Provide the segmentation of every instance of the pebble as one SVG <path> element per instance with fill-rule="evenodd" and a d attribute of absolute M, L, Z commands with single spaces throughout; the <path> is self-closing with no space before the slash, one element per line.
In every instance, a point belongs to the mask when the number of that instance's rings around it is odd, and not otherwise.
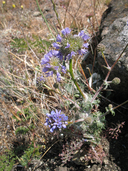
<path fill-rule="evenodd" d="M 106 165 L 110 164 L 109 163 L 108 159 L 104 159 L 105 166 Z"/>
<path fill-rule="evenodd" d="M 53 15 L 49 13 L 50 14 L 48 14 L 44 17 L 47 19 L 53 18 Z"/>
<path fill-rule="evenodd" d="M 50 12 L 51 9 L 47 7 L 45 7 L 43 11 L 46 12 Z"/>
<path fill-rule="evenodd" d="M 37 17 L 41 15 L 42 14 L 38 11 L 36 11 L 33 13 L 33 17 Z"/>

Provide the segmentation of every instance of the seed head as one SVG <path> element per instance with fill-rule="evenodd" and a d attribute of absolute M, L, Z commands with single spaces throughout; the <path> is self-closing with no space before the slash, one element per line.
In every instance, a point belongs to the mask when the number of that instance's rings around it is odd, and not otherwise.
<path fill-rule="evenodd" d="M 120 84 L 121 81 L 120 80 L 118 77 L 115 77 L 112 81 L 112 83 L 116 85 Z"/>

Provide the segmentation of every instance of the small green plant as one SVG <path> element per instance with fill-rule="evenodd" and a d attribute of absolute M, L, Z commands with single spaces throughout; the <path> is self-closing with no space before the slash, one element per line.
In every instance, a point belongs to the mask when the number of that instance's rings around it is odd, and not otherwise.
<path fill-rule="evenodd" d="M 28 49 L 27 43 L 26 42 L 24 38 L 21 38 L 17 39 L 19 38 L 14 38 L 12 42 L 11 43 L 11 48 L 16 50 L 18 52 L 23 52 Z"/>
<path fill-rule="evenodd" d="M 15 132 L 16 134 L 20 134 L 24 135 L 29 132 L 29 129 L 24 127 L 18 127 Z"/>
<path fill-rule="evenodd" d="M 23 38 L 14 38 L 11 43 L 11 48 L 19 53 L 21 53 L 22 51 L 22 53 L 26 51 L 26 50 L 30 50 L 29 46 L 31 47 L 39 53 L 45 52 L 45 50 L 49 48 L 51 46 L 51 42 L 46 40 L 42 40 L 39 36 L 33 34 L 32 37 L 33 38 L 25 38 L 27 39 Z"/>
<path fill-rule="evenodd" d="M 11 171 L 14 165 L 16 160 L 16 156 L 14 155 L 12 151 L 6 150 L 4 154 L 0 155 L 0 171 Z"/>
<path fill-rule="evenodd" d="M 23 167 L 26 167 L 30 165 L 32 159 L 35 158 L 39 158 L 40 154 L 39 149 L 40 149 L 39 145 L 38 147 L 34 147 L 34 146 L 33 142 L 24 152 L 24 154 L 19 158 L 18 159 L 20 163 Z"/>

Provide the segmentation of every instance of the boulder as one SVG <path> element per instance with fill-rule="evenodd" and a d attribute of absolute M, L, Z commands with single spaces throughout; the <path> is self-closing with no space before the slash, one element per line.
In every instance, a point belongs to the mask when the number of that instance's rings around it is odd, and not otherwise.
<path fill-rule="evenodd" d="M 110 67 L 112 66 L 121 53 L 128 42 L 128 27 L 127 23 L 128 19 L 128 1 L 126 0 L 112 0 L 110 5 L 103 15 L 101 23 L 101 25 L 99 33 L 100 41 L 98 45 L 100 47 L 104 47 L 104 51 L 103 52 L 108 63 Z M 111 87 L 114 91 L 113 95 L 115 96 L 113 97 L 123 100 L 127 100 L 128 98 L 128 45 L 125 51 L 122 55 L 122 56 L 113 69 L 110 75 L 108 80 L 110 81 L 115 77 L 119 77 L 121 81 L 121 83 L 120 84 L 115 86 L 111 84 Z M 101 53 L 102 52 L 98 52 L 97 57 L 98 65 L 99 63 L 102 73 L 103 71 L 104 77 L 105 77 L 108 71 L 107 69 L 102 66 L 106 66 L 104 59 Z"/>

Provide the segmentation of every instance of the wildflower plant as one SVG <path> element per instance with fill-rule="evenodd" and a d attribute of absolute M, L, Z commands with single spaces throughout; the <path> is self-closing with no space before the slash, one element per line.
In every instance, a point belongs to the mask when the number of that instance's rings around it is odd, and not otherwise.
<path fill-rule="evenodd" d="M 46 115 L 46 119 L 45 126 L 49 126 L 50 128 L 50 132 L 55 132 L 55 130 L 60 130 L 63 128 L 71 134 L 74 135 L 74 132 L 76 132 L 76 136 L 78 136 L 80 130 L 80 135 L 82 134 L 81 138 L 86 139 L 87 139 L 87 142 L 93 142 L 94 144 L 98 142 L 100 133 L 104 126 L 104 118 L 100 119 L 98 118 L 101 114 L 101 112 L 97 111 L 93 113 L 92 114 L 92 109 L 95 105 L 98 109 L 99 103 L 101 101 L 95 100 L 91 103 L 92 97 L 92 95 L 84 92 L 83 85 L 83 83 L 76 78 L 74 77 L 78 77 L 78 73 L 79 73 L 79 77 L 81 77 L 80 73 L 77 71 L 78 72 L 73 72 L 73 61 L 77 60 L 78 57 L 85 55 L 88 51 L 88 46 L 89 35 L 85 34 L 84 30 L 80 31 L 77 35 L 72 35 L 71 30 L 72 29 L 68 28 L 68 27 L 60 31 L 62 33 L 57 35 L 56 40 L 52 45 L 54 49 L 50 50 L 47 54 L 45 54 L 41 61 L 42 69 L 43 74 L 45 74 L 45 77 L 54 77 L 56 76 L 56 81 L 62 86 L 61 76 L 62 72 L 64 75 L 67 72 L 69 78 L 72 78 L 66 83 L 70 82 L 74 91 L 73 95 L 73 99 L 76 100 L 75 94 L 79 94 L 80 99 L 79 102 L 75 103 L 76 107 L 75 111 L 76 111 L 75 117 L 70 118 L 70 120 L 68 120 L 68 116 L 64 115 L 66 114 L 61 114 L 61 110 L 52 111 L 51 114 L 47 113 Z M 71 127 L 75 124 L 74 131 L 71 131 Z M 42 80 L 44 77 L 41 77 Z M 65 78 L 68 76 L 64 76 Z M 69 91 L 70 95 L 71 91 Z"/>
<path fill-rule="evenodd" d="M 56 36 L 56 42 L 52 43 L 53 49 L 48 52 L 41 61 L 41 65 L 43 66 L 42 72 L 44 72 L 47 77 L 53 77 L 53 75 L 56 75 L 57 81 L 62 86 L 61 76 L 62 72 L 65 74 L 63 79 L 67 78 L 67 74 L 70 79 L 71 80 L 64 83 L 65 84 L 72 83 L 72 88 L 74 89 L 73 98 L 72 98 L 75 105 L 74 108 L 74 117 L 70 117 L 70 120 L 65 114 L 61 114 L 61 109 L 60 111 L 56 110 L 56 112 L 52 111 L 51 114 L 47 113 L 46 116 L 46 121 L 45 126 L 50 126 L 50 132 L 55 132 L 55 130 L 61 130 L 61 128 L 65 128 L 64 135 L 67 137 L 70 133 L 70 139 L 72 143 L 74 136 L 79 137 L 82 144 L 86 143 L 90 144 L 98 159 L 100 158 L 101 164 L 102 162 L 101 158 L 105 155 L 100 154 L 96 154 L 95 147 L 100 141 L 100 134 L 104 127 L 105 129 L 105 117 L 106 113 L 104 114 L 100 112 L 98 108 L 101 101 L 97 98 L 99 93 L 105 84 L 110 85 L 108 84 L 117 82 L 120 83 L 120 79 L 116 78 L 110 82 L 107 79 L 111 70 L 107 62 L 106 64 L 109 69 L 108 74 L 104 82 L 99 88 L 99 92 L 92 89 L 91 84 L 89 85 L 87 80 L 88 87 L 92 92 L 92 94 L 84 91 L 83 84 L 79 79 L 81 75 L 78 69 L 74 73 L 73 62 L 75 63 L 77 60 L 88 52 L 88 45 L 89 47 L 88 41 L 90 37 L 89 35 L 85 34 L 84 30 L 80 31 L 77 35 L 73 35 L 71 29 L 67 27 L 67 28 L 61 30 L 61 33 Z M 66 149 L 66 151 L 63 151 L 63 157 L 65 152 L 66 154 L 67 161 L 73 158 L 66 152 L 68 151 L 73 154 L 72 150 Z M 80 94 L 77 96 L 80 98 L 78 102 L 76 102 L 76 94 Z M 107 112 L 111 112 L 110 108 Z M 106 85 L 105 89 L 108 87 Z M 69 90 L 69 95 L 71 92 Z M 94 95 L 93 97 L 93 93 L 95 93 Z M 72 147 L 76 149 L 78 148 Z M 58 76 L 59 73 L 59 78 Z M 70 106 L 69 107 L 70 110 Z"/>

